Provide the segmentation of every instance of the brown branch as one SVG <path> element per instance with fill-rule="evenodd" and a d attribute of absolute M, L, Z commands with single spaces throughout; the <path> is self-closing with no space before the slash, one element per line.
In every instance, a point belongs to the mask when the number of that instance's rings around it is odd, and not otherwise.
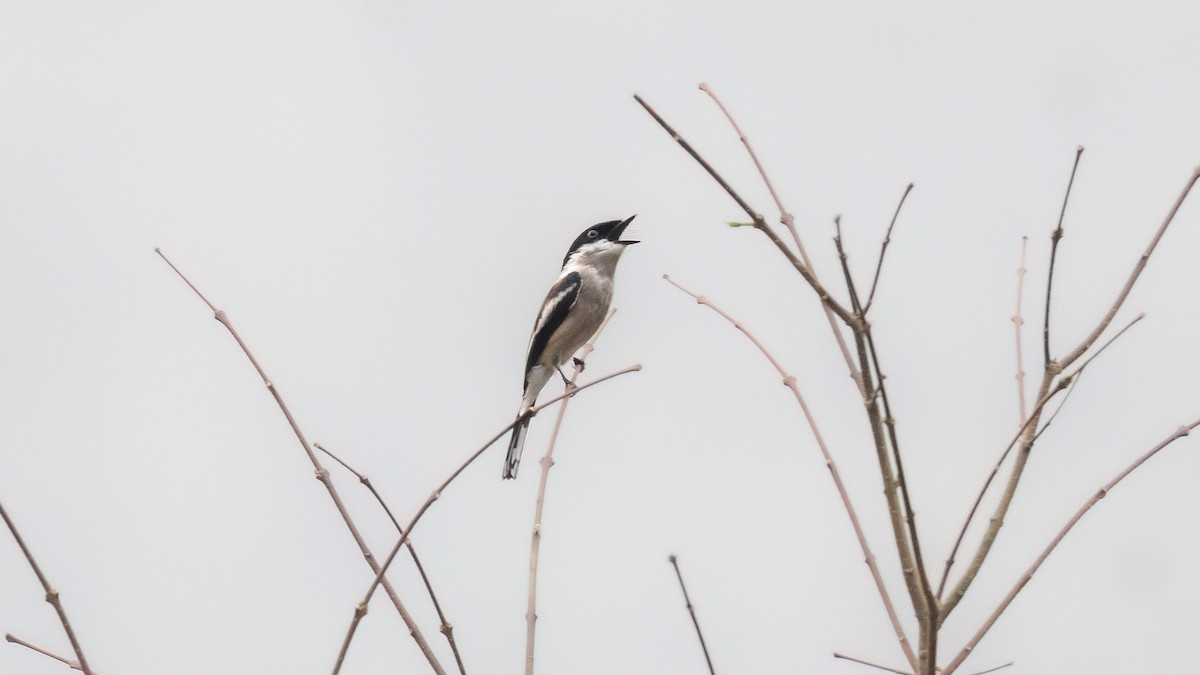
<path fill-rule="evenodd" d="M 668 276 L 664 275 L 666 281 L 694 299 L 697 303 L 707 307 L 722 317 L 746 336 L 774 368 L 797 401 L 813 435 L 848 516 L 870 572 L 902 650 L 913 669 L 917 669 L 917 659 L 900 621 L 881 574 L 874 554 L 871 549 L 842 478 L 816 422 L 799 389 L 794 376 L 788 373 L 765 346 L 742 324 L 703 296 L 698 295 L 683 287 Z"/>
<path fill-rule="evenodd" d="M 535 631 L 537 618 L 536 609 L 537 576 L 541 537 L 544 500 L 550 468 L 554 465 L 553 454 L 558 436 L 570 399 L 569 397 L 562 400 L 551 434 L 546 453 L 541 462 L 541 473 L 535 507 L 534 523 L 532 528 L 528 588 L 527 611 L 526 617 L 527 625 L 525 671 L 526 675 L 532 675 L 534 670 L 534 659 Z M 583 364 L 594 348 L 594 343 L 605 328 L 617 309 L 612 308 L 590 339 L 581 349 L 575 363 L 575 369 L 570 381 L 569 388 L 574 388 L 576 380 L 583 370 Z"/>
<path fill-rule="evenodd" d="M 266 374 L 223 310 L 217 309 L 199 290 L 157 247 L 156 252 L 214 313 L 214 318 L 224 326 L 240 347 L 257 372 L 283 414 L 314 468 L 316 477 L 324 486 L 365 559 L 372 570 L 377 572 L 380 568 L 375 558 L 341 499 L 339 494 L 330 477 L 329 472 L 321 463 L 271 379 Z M 446 675 L 444 670 L 412 617 L 389 582 L 385 586 L 385 590 L 425 657 L 438 675 Z M 341 662 L 339 656 L 338 669 Z"/>
<path fill-rule="evenodd" d="M 88 672 L 92 675 L 99 675 L 94 671 L 85 671 L 78 660 L 72 660 L 37 646 L 13 635 L 10 633 L 6 633 L 5 637 L 8 642 L 22 646 L 60 662 L 72 669 Z"/>
<path fill-rule="evenodd" d="M 508 424 L 458 466 L 427 498 L 404 530 L 401 539 L 393 546 L 383 564 L 379 568 L 363 600 L 358 604 L 344 640 L 333 673 L 337 675 L 358 626 L 376 589 L 382 584 L 387 589 L 386 573 L 401 547 L 416 525 L 433 503 L 439 499 L 442 491 L 487 449 L 519 423 L 533 416 L 550 405 L 617 376 L 641 370 L 641 365 L 637 364 L 609 374 L 578 387 L 572 388 L 565 392 L 525 411 Z"/>
<path fill-rule="evenodd" d="M 1114 478 L 1102 487 L 1075 513 L 1021 577 L 993 612 L 963 648 L 943 670 L 941 675 L 950 675 L 970 654 L 1035 573 L 1063 539 L 1087 512 L 1109 493 L 1121 481 L 1164 448 L 1175 441 L 1188 435 L 1194 429 L 1200 425 L 1200 419 L 1181 427 L 1128 466 Z"/>
<path fill-rule="evenodd" d="M 915 517 L 903 468 L 894 417 L 891 411 L 884 381 L 887 377 L 881 372 L 869 322 L 863 319 L 861 327 L 854 329 L 854 338 L 858 348 L 864 383 L 870 386 L 873 371 L 878 382 L 877 394 L 865 399 L 864 403 L 875 442 L 893 526 L 896 545 L 901 558 L 903 571 L 917 617 L 923 628 L 920 634 L 921 642 L 918 660 L 922 674 L 932 673 L 932 659 L 936 652 L 938 606 L 930 585 L 921 552 Z M 862 319 L 864 313 L 843 246 L 840 216 L 834 218 L 836 233 L 834 241 L 847 289 L 855 315 Z M 896 500 L 897 487 L 903 507 Z M 884 407 L 882 417 L 879 406 L 881 401 Z M 889 443 L 892 456 L 888 460 Z"/>
<path fill-rule="evenodd" d="M 775 188 L 748 139 L 732 116 L 710 86 L 706 83 L 702 83 L 697 87 L 703 91 L 711 98 L 728 120 L 746 149 L 750 157 L 780 213 L 780 222 L 788 229 L 798 250 L 805 259 L 805 265 L 812 269 L 808 261 L 794 225 L 793 215 L 785 208 Z"/>
<path fill-rule="evenodd" d="M 454 626 L 446 617 L 426 572 L 411 541 L 406 541 L 406 547 L 425 587 L 440 621 L 439 631 L 446 637 L 456 661 L 460 674 L 465 675 L 465 668 L 453 634 Z M 357 477 L 362 484 L 369 490 L 393 524 L 399 534 L 403 533 L 400 525 L 387 504 L 366 475 L 360 472 L 319 443 L 314 443 L 313 447 L 324 453 Z"/>
<path fill-rule="evenodd" d="M 59 592 L 53 588 L 20 534 L 15 524 L 0 502 L 0 514 L 44 590 L 46 600 L 54 609 L 73 649 L 77 659 L 76 667 L 87 675 L 94 675 L 88 664 L 79 641 L 71 625 L 61 601 Z M 27 643 L 19 642 L 9 634 L 8 638 L 10 642 L 16 642 L 68 663 L 65 659 L 33 647 Z"/>
<path fill-rule="evenodd" d="M 884 238 L 882 242 L 879 256 L 867 302 L 863 309 L 864 316 L 872 306 L 881 272 L 886 252 L 891 240 L 891 234 L 901 209 L 905 202 L 907 197 L 915 185 L 910 182 L 907 186 L 896 208 Z"/>
<path fill-rule="evenodd" d="M 792 237 L 804 266 L 816 277 L 816 272 L 795 227 L 793 215 L 787 210 L 752 147 L 747 137 L 713 90 L 710 85 L 703 83 L 698 86 L 711 98 L 728 120 L 753 161 L 780 213 L 780 221 L 788 230 Z M 831 308 L 822 302 L 821 306 L 851 376 L 864 399 L 868 396 L 863 386 L 861 374 L 854 362 L 844 336 Z"/>
<path fill-rule="evenodd" d="M 1026 419 L 1013 438 L 1005 448 L 983 485 L 965 521 L 946 563 L 938 590 L 939 598 L 942 593 L 957 552 L 966 532 L 992 481 L 998 473 L 1011 450 L 1040 417 L 1045 407 L 1057 394 L 1070 386 L 1072 388 L 1087 367 L 1102 354 L 1119 338 L 1134 325 L 1144 318 L 1144 314 L 1139 314 L 1112 337 L 1071 373 L 1059 378 L 1050 392 L 1038 400 L 1030 417 Z M 1030 444 L 1038 438 L 1051 421 L 1047 421 L 1043 427 L 1032 436 Z M 944 606 L 945 614 L 958 602 L 955 601 Z M 1065 396 L 1064 400 L 1051 416 L 1052 421 L 1065 402 Z"/>
<path fill-rule="evenodd" d="M 1039 400 L 1046 396 L 1055 377 L 1079 358 L 1091 347 L 1111 322 L 1125 301 L 1148 261 L 1181 206 L 1200 176 L 1200 167 L 1196 167 L 1164 220 L 1141 256 L 1113 304 L 1092 332 L 1066 357 L 1046 364 L 1038 395 Z M 1021 444 L 1021 451 L 1016 457 L 1005 489 L 969 567 L 947 600 L 943 616 L 959 602 L 981 567 L 995 541 L 1019 484 L 1036 436 L 1033 432 L 1039 422 L 1034 415 L 1032 425 L 1026 425 Z"/>
<path fill-rule="evenodd" d="M 715 671 L 696 614 L 685 585 L 683 577 L 677 562 L 677 555 L 671 554 L 668 559 L 674 568 L 684 597 L 687 610 L 688 610 L 697 634 L 708 668 L 710 675 L 715 675 Z"/>
<path fill-rule="evenodd" d="M 1059 368 L 1066 368 L 1086 352 L 1109 325 L 1128 296 L 1162 237 L 1173 220 L 1177 212 L 1200 177 L 1200 166 L 1197 166 L 1145 250 L 1139 258 L 1125 284 L 1113 304 L 1090 335 L 1069 354 L 1058 362 Z"/>
<path fill-rule="evenodd" d="M 835 300 L 821 284 L 809 266 L 805 264 L 793 253 L 767 224 L 763 216 L 754 210 L 729 184 L 726 180 L 639 95 L 634 94 L 634 98 L 655 120 L 697 163 L 701 165 L 751 218 L 755 228 L 763 232 L 786 258 L 817 294 L 821 301 L 851 327 L 857 326 L 861 321 Z"/>
<path fill-rule="evenodd" d="M 1022 343 L 1022 329 L 1024 321 L 1022 315 L 1022 306 L 1023 284 L 1026 271 L 1025 261 L 1028 237 L 1022 236 L 1020 264 L 1017 273 L 1017 284 L 1016 307 L 1012 320 L 1014 327 L 1016 360 L 1017 370 L 1016 379 L 1018 391 L 1019 407 L 1019 424 L 1023 424 L 1027 417 L 1025 391 L 1025 372 L 1023 366 Z"/>
<path fill-rule="evenodd" d="M 1052 243 L 1047 282 L 1046 300 L 1045 304 L 1043 337 L 1044 357 L 1044 362 L 1048 367 L 1052 360 L 1050 353 L 1049 339 L 1051 303 L 1053 278 L 1058 244 L 1064 233 L 1062 225 L 1074 180 L 1081 155 L 1084 150 L 1084 146 L 1078 146 L 1056 229 L 1052 233 L 1051 237 Z"/>

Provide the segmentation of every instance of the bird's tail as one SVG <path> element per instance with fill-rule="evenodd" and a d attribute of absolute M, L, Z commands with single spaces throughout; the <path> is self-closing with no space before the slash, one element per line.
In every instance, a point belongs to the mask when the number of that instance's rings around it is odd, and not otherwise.
<path fill-rule="evenodd" d="M 502 475 L 503 479 L 512 479 L 516 478 L 519 464 L 528 429 L 530 418 L 526 417 L 514 427 L 510 440 Z"/>

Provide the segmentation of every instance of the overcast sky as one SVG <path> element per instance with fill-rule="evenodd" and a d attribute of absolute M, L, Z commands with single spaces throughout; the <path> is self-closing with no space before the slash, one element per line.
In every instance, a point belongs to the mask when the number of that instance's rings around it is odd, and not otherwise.
<path fill-rule="evenodd" d="M 915 641 L 863 412 L 814 296 L 760 233 L 723 224 L 746 217 L 631 99 L 639 91 L 773 221 L 778 215 L 723 115 L 695 85 L 711 82 L 758 148 L 829 287 L 845 297 L 831 243 L 833 215 L 841 214 L 852 268 L 864 284 L 903 186 L 916 182 L 895 230 L 873 315 L 928 561 L 939 570 L 979 484 L 1018 424 L 1012 315 L 1022 236 L 1029 236 L 1024 353 L 1030 396 L 1041 364 L 1040 324 L 1050 240 L 1077 145 L 1086 145 L 1058 254 L 1050 345 L 1057 355 L 1072 349 L 1101 316 L 1200 159 L 1199 9 L 1192 3 L 1120 3 L 562 2 L 0 2 L 0 497 L 61 594 L 93 668 L 104 674 L 327 673 L 371 575 L 269 393 L 213 315 L 153 252 L 160 246 L 237 326 L 309 435 L 365 471 L 405 521 L 446 474 L 509 421 L 518 406 L 528 329 L 569 243 L 588 224 L 636 214 L 634 246 L 619 265 L 614 319 L 589 361 L 584 380 L 639 362 L 645 368 L 576 397 L 561 434 L 543 517 L 537 672 L 569 675 L 699 673 L 706 668 L 666 555 L 677 552 L 719 673 L 873 673 L 831 657 L 834 650 L 897 667 L 905 664 L 813 438 L 778 376 L 737 330 L 660 279 L 665 272 L 750 326 L 799 381 L 839 462 L 891 589 Z M 966 673 L 1013 661 L 1012 674 L 1193 671 L 1200 596 L 1200 454 L 1193 438 L 1167 448 L 1103 500 L 1062 544 L 968 661 Z M 1116 321 L 1148 317 L 1096 361 L 1035 451 L 991 560 L 941 635 L 944 664 L 1067 519 L 1097 488 L 1178 426 L 1200 417 L 1199 196 L 1192 195 Z M 552 426 L 548 413 L 534 420 L 518 481 L 501 482 L 502 443 L 491 449 L 443 494 L 413 535 L 473 675 L 520 672 L 524 659 L 526 575 L 538 466 Z M 71 649 L 16 545 L 0 535 L 0 629 L 66 655 Z M 429 672 L 390 603 L 380 594 L 364 621 L 343 673 Z M 330 462 L 336 482 L 375 551 L 382 555 L 396 535 L 360 484 Z M 410 564 L 401 559 L 392 577 L 446 666 L 454 664 Z M 0 645 L 0 673 L 64 673 L 63 665 L 9 644 Z"/>

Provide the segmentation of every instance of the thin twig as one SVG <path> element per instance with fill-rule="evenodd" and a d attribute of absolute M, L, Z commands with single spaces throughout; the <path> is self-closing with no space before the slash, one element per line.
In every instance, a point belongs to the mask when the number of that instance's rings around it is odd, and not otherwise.
<path fill-rule="evenodd" d="M 816 277 L 817 273 L 798 234 L 792 213 L 787 210 L 753 149 L 748 138 L 713 90 L 710 85 L 703 83 L 698 86 L 711 98 L 728 120 L 753 161 L 780 213 L 780 221 L 788 230 L 792 237 L 804 266 Z M 851 376 L 864 400 L 869 394 L 863 386 L 862 376 L 854 362 L 840 326 L 831 308 L 824 303 L 820 304 Z"/>
<path fill-rule="evenodd" d="M 836 659 L 841 659 L 881 670 L 887 672 L 894 673 L 898 675 L 912 675 L 911 671 L 906 671 L 875 663 L 858 658 L 834 652 L 832 656 Z"/>
<path fill-rule="evenodd" d="M 907 186 L 896 208 L 893 216 L 881 245 L 881 249 L 867 302 L 863 309 L 864 316 L 872 306 L 881 272 L 886 252 L 891 240 L 891 235 L 899 214 L 905 202 L 907 197 L 915 185 L 910 182 Z"/>
<path fill-rule="evenodd" d="M 217 309 L 199 290 L 157 247 L 156 252 L 214 313 L 214 318 L 224 326 L 240 347 L 257 372 L 288 422 L 293 432 L 313 466 L 316 477 L 324 486 L 366 561 L 374 572 L 380 569 L 375 557 L 363 538 L 332 481 L 329 472 L 321 463 L 271 379 L 266 374 L 223 310 Z M 389 582 L 385 586 L 385 590 L 417 644 L 437 675 L 445 675 L 445 671 L 436 657 L 424 636 Z"/>
<path fill-rule="evenodd" d="M 1022 329 L 1023 325 L 1022 306 L 1023 284 L 1026 271 L 1026 253 L 1028 237 L 1022 236 L 1020 264 L 1017 273 L 1017 284 L 1016 307 L 1012 320 L 1014 325 L 1016 360 L 1017 370 L 1016 379 L 1018 391 L 1019 407 L 1019 424 L 1024 424 L 1027 417 L 1025 391 L 1025 372 L 1023 366 L 1022 343 Z"/>
<path fill-rule="evenodd" d="M 10 633 L 6 633 L 5 637 L 8 642 L 22 646 L 60 662 L 72 669 L 83 671 L 83 668 L 77 660 L 72 660 L 37 646 L 13 635 Z M 99 675 L 94 671 L 88 671 L 93 675 Z"/>
<path fill-rule="evenodd" d="M 841 214 L 834 216 L 835 233 L 834 242 L 840 265 L 849 295 L 853 312 L 860 317 L 863 313 L 863 309 L 858 297 L 856 287 L 848 263 L 848 257 L 844 250 L 841 223 Z"/>
<path fill-rule="evenodd" d="M 1035 573 L 1063 539 L 1087 512 L 1109 493 L 1121 481 L 1164 448 L 1177 440 L 1186 436 L 1200 424 L 1200 419 L 1178 429 L 1132 463 L 1101 488 L 1074 514 L 1021 577 L 993 612 L 963 648 L 943 670 L 941 675 L 950 675 L 970 654 Z"/>
<path fill-rule="evenodd" d="M 381 585 L 387 586 L 385 575 L 403 543 L 410 536 L 413 529 L 434 502 L 440 498 L 441 492 L 487 449 L 519 423 L 535 415 L 540 411 L 557 402 L 610 379 L 632 372 L 640 371 L 642 366 L 638 364 L 617 371 L 565 392 L 525 411 L 493 436 L 461 464 L 430 494 L 403 531 L 401 539 L 393 546 L 383 564 L 379 567 L 378 571 L 362 601 L 358 604 L 339 653 L 338 660 L 333 673 L 337 675 L 360 621 L 367 612 L 369 602 L 377 588 Z"/>
<path fill-rule="evenodd" d="M 676 555 L 672 554 L 668 558 L 675 570 L 685 601 L 686 607 L 689 612 L 697 634 L 708 668 L 710 675 L 715 675 L 715 671 L 697 617 L 678 564 Z"/>
<path fill-rule="evenodd" d="M 532 528 L 528 586 L 527 613 L 526 612 L 527 628 L 525 670 L 526 675 L 533 675 L 534 668 L 535 640 L 537 615 L 536 610 L 537 576 L 541 537 L 544 501 L 550 468 L 554 465 L 553 454 L 561 425 L 571 398 L 563 399 L 558 411 L 545 455 L 541 461 L 541 473 L 535 507 L 534 523 Z M 594 344 L 613 316 L 617 309 L 611 308 L 602 322 L 588 341 L 581 349 L 575 361 L 575 369 L 570 381 L 569 388 L 574 388 L 576 380 L 583 370 L 586 359 L 594 349 Z"/>
<path fill-rule="evenodd" d="M 990 485 L 1013 448 L 1035 420 L 1039 419 L 1046 405 L 1060 392 L 1067 388 L 1069 394 L 1087 367 L 1101 355 L 1119 338 L 1134 325 L 1144 318 L 1145 314 L 1139 314 L 1106 342 L 1077 368 L 1071 373 L 1059 378 L 1053 389 L 1048 394 L 1037 401 L 1030 417 L 1025 420 L 1012 439 L 1002 452 L 985 481 L 961 529 L 955 544 L 947 560 L 939 586 L 938 595 L 942 596 L 949 572 L 955 560 L 955 556 L 968 528 Z M 1043 427 L 1033 435 L 1032 440 L 1036 440 L 1050 423 L 1049 419 Z M 1065 403 L 1065 396 L 1063 401 L 1051 416 L 1051 421 Z"/>
<path fill-rule="evenodd" d="M 411 541 L 406 539 L 406 547 L 425 587 L 440 621 L 439 631 L 446 637 L 456 661 L 460 674 L 465 675 L 465 667 L 458 649 L 453 631 L 455 627 L 446 617 L 434 590 L 430 579 Z M 370 481 L 369 477 L 360 472 L 319 443 L 314 443 L 313 447 L 324 453 L 357 477 L 362 484 L 369 490 L 393 524 L 399 534 L 402 534 L 401 526 L 385 501 Z"/>
<path fill-rule="evenodd" d="M 71 625 L 64 608 L 58 591 L 52 587 L 18 530 L 0 502 L 0 514 L 44 590 L 45 594 L 45 599 L 55 610 L 77 658 L 77 667 L 87 675 L 94 675 L 88 664 L 79 641 Z M 32 648 L 32 646 L 22 642 L 23 645 Z M 43 653 L 49 656 L 54 656 L 48 652 Z M 57 656 L 53 657 L 64 660 Z"/>
<path fill-rule="evenodd" d="M 1047 281 L 1047 286 L 1044 316 L 1043 342 L 1044 352 L 1044 363 L 1049 366 L 1051 359 L 1049 342 L 1052 287 L 1058 243 L 1064 233 L 1062 225 L 1074 180 L 1081 155 L 1084 150 L 1084 146 L 1078 146 L 1068 184 L 1065 192 L 1062 206 L 1056 229 L 1052 233 L 1051 238 L 1052 242 Z"/>
<path fill-rule="evenodd" d="M 833 311 L 848 325 L 852 327 L 859 325 L 860 320 L 834 299 L 830 293 L 823 287 L 811 269 L 800 260 L 767 224 L 763 216 L 754 210 L 729 184 L 726 180 L 639 95 L 634 94 L 634 98 L 677 143 L 716 181 L 752 219 L 755 228 L 763 232 L 784 255 L 817 294 L 821 301 Z"/>
<path fill-rule="evenodd" d="M 710 86 L 706 83 L 701 83 L 697 87 L 706 93 L 718 107 L 730 123 L 739 139 L 743 144 L 780 213 L 780 221 L 789 231 L 802 257 L 807 258 L 794 225 L 793 215 L 785 208 L 775 188 L 748 139 L 739 126 L 736 121 Z M 812 270 L 811 266 L 805 259 L 805 263 Z"/>
<path fill-rule="evenodd" d="M 740 322 L 715 305 L 704 296 L 698 295 L 683 287 L 668 276 L 664 275 L 666 281 L 694 299 L 697 303 L 707 307 L 719 315 L 745 335 L 774 368 L 797 401 L 813 435 L 848 516 L 874 582 L 903 653 L 913 669 L 917 669 L 917 658 L 900 621 L 881 574 L 875 557 L 868 542 L 839 471 L 815 420 L 798 387 L 795 377 L 788 373 L 765 346 Z"/>

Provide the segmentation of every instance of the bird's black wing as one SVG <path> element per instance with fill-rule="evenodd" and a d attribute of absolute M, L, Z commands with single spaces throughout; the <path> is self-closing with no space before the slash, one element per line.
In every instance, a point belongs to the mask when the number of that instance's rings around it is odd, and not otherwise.
<path fill-rule="evenodd" d="M 526 366 L 526 374 L 542 359 L 544 351 L 551 337 L 563 323 L 577 299 L 582 284 L 580 275 L 576 272 L 570 272 L 559 279 L 552 287 L 547 295 L 542 311 L 534 327 L 529 349 Z"/>

